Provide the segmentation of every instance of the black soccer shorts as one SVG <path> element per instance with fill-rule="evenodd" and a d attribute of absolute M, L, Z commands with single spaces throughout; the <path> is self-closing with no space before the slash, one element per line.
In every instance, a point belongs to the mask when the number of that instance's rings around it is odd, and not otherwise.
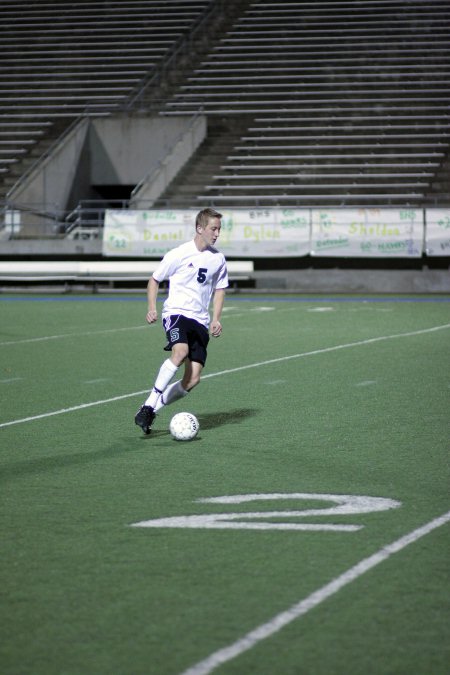
<path fill-rule="evenodd" d="M 193 319 L 180 315 L 171 315 L 163 320 L 164 330 L 165 330 L 168 343 L 163 349 L 167 351 L 171 351 L 174 344 L 179 343 L 185 343 L 189 346 L 188 358 L 192 361 L 198 362 L 203 366 L 205 365 L 207 356 L 207 347 L 210 337 L 206 327 Z"/>

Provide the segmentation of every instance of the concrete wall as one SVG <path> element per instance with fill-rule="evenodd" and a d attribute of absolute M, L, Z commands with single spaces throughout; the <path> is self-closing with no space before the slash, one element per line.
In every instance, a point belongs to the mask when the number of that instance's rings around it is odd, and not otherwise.
<path fill-rule="evenodd" d="M 305 259 L 301 269 L 279 269 L 256 271 L 249 276 L 255 281 L 256 290 L 262 292 L 331 293 L 450 293 L 450 260 L 447 258 L 439 260 L 424 259 L 415 261 L 415 269 L 397 269 L 393 266 L 380 269 L 344 269 L 345 261 L 337 261 L 333 268 L 321 269 L 316 268 L 317 260 Z M 97 259 L 101 258 L 102 244 L 101 240 L 56 240 L 12 240 L 0 242 L 0 254 L 3 259 L 12 259 L 29 258 L 55 260 L 86 256 Z"/>
<path fill-rule="evenodd" d="M 31 236 L 48 235 L 57 231 L 57 225 L 80 201 L 92 198 L 92 187 L 121 185 L 135 186 L 164 162 L 167 156 L 171 155 L 170 167 L 172 172 L 181 167 L 196 148 L 190 141 L 192 134 L 192 117 L 149 117 L 121 115 L 112 117 L 82 120 L 60 139 L 48 155 L 9 192 L 8 202 L 15 209 L 20 209 L 20 236 Z M 205 136 L 206 123 L 203 119 L 194 126 L 197 138 L 201 127 Z M 173 151 L 187 133 L 189 138 L 174 158 Z"/>
<path fill-rule="evenodd" d="M 161 161 L 168 155 L 179 138 L 185 131 L 189 124 L 191 118 L 179 117 L 157 117 L 121 116 L 117 117 L 100 118 L 92 121 L 90 131 L 90 147 L 91 161 L 90 172 L 92 185 L 136 185 L 148 174 L 156 168 Z"/>
<path fill-rule="evenodd" d="M 85 119 L 62 138 L 64 139 L 54 149 L 50 155 L 46 157 L 27 175 L 12 188 L 8 195 L 8 201 L 21 209 L 21 236 L 26 235 L 28 229 L 33 235 L 50 233 L 58 219 L 63 216 L 81 159 L 85 154 L 88 144 L 89 121 Z"/>
<path fill-rule="evenodd" d="M 429 269 L 425 264 L 419 269 L 413 270 L 391 269 L 376 270 L 358 269 L 316 269 L 312 268 L 297 270 L 255 272 L 252 276 L 255 280 L 255 285 L 258 290 L 267 291 L 306 293 L 377 293 L 381 294 L 450 293 L 450 269 Z"/>

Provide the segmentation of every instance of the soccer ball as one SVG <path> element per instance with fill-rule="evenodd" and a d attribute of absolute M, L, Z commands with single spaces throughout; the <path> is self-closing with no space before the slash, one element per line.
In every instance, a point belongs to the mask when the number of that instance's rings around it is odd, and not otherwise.
<path fill-rule="evenodd" d="M 193 414 L 186 412 L 180 412 L 173 416 L 170 422 L 170 432 L 174 439 L 181 441 L 185 441 L 192 440 L 197 434 L 199 430 L 199 423 L 197 419 Z"/>

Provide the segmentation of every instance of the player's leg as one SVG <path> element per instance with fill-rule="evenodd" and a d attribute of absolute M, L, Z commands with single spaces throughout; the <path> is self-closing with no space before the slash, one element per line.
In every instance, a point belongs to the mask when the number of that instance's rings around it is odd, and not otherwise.
<path fill-rule="evenodd" d="M 138 411 L 135 417 L 135 423 L 142 428 L 145 434 L 149 434 L 151 426 L 154 420 L 156 412 L 161 406 L 158 405 L 162 395 L 177 371 L 182 360 L 178 364 L 178 360 L 181 356 L 181 350 L 176 350 L 179 352 L 178 357 L 174 359 L 175 354 L 173 352 L 171 357 L 165 360 L 161 366 L 156 377 L 153 387 L 144 403 Z M 185 345 L 186 349 L 187 352 L 187 345 Z"/>
<path fill-rule="evenodd" d="M 144 404 L 153 407 L 155 407 L 161 394 L 166 388 L 174 376 L 180 366 L 187 357 L 189 349 L 187 343 L 177 343 L 172 346 L 171 356 L 163 362 L 156 378 L 153 388 Z"/>
<path fill-rule="evenodd" d="M 165 349 L 171 350 L 171 356 L 162 364 L 153 388 L 145 402 L 138 412 L 135 418 L 135 423 L 139 425 L 146 434 L 150 433 L 150 428 L 157 412 L 163 407 L 170 404 L 183 397 L 199 383 L 202 370 L 206 361 L 209 338 L 207 329 L 195 321 L 180 317 L 171 317 L 170 328 L 166 331 L 169 342 Z M 182 380 L 169 384 L 179 367 L 184 361 L 185 365 L 184 374 Z"/>
<path fill-rule="evenodd" d="M 170 357 L 165 360 L 161 366 L 156 377 L 153 387 L 144 403 L 138 411 L 135 417 L 135 423 L 142 428 L 145 434 L 149 434 L 151 426 L 154 420 L 156 411 L 159 408 L 158 403 L 162 394 L 170 383 L 178 369 L 188 355 L 189 350 L 183 317 L 175 316 L 167 319 L 165 323 L 166 333 L 168 344 L 165 349 L 172 352 Z"/>
<path fill-rule="evenodd" d="M 185 343 L 178 343 L 174 345 L 173 344 L 171 356 L 163 362 L 159 370 L 152 389 L 144 404 L 145 406 L 155 408 L 161 395 L 165 390 L 174 376 L 178 369 L 185 359 L 188 353 L 188 345 Z"/>
<path fill-rule="evenodd" d="M 209 340 L 209 335 L 206 327 L 193 320 L 185 319 L 180 324 L 187 338 L 188 344 L 188 353 L 184 360 L 185 367 L 182 379 L 168 386 L 159 399 L 155 411 L 160 410 L 163 406 L 168 405 L 185 396 L 199 383 L 202 371 L 206 361 L 207 355 L 207 347 Z M 177 345 L 173 345 L 172 350 L 173 352 Z"/>
<path fill-rule="evenodd" d="M 203 369 L 203 364 L 197 361 L 191 361 L 190 359 L 186 359 L 185 366 L 184 374 L 181 383 L 184 389 L 188 392 L 192 390 L 200 381 L 201 377 L 201 373 Z"/>
<path fill-rule="evenodd" d="M 160 397 L 155 407 L 155 412 L 157 412 L 163 407 L 171 404 L 187 395 L 199 382 L 203 365 L 197 362 L 192 362 L 187 358 L 185 361 L 185 369 L 183 378 L 171 384 L 169 384 Z"/>
<path fill-rule="evenodd" d="M 180 365 L 183 361 L 185 365 L 183 379 L 167 386 L 157 403 L 155 409 L 157 412 L 162 406 L 170 404 L 184 396 L 199 383 L 202 370 L 205 364 L 207 356 L 207 347 L 209 340 L 208 330 L 204 326 L 193 320 L 184 317 L 176 324 L 179 329 L 180 337 L 186 337 L 187 344 L 178 342 L 172 344 L 172 358 L 175 363 Z"/>

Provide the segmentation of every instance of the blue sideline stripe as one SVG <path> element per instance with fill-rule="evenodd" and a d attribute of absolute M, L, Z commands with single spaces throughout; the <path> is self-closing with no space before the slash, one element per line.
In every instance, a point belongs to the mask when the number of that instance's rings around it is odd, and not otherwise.
<path fill-rule="evenodd" d="M 367 297 L 363 296 L 321 297 L 300 296 L 284 297 L 260 295 L 252 296 L 231 295 L 227 296 L 234 302 L 238 301 L 253 302 L 269 301 L 272 302 L 299 302 L 316 303 L 320 302 L 335 303 L 353 302 L 374 303 L 419 303 L 442 302 L 450 302 L 450 296 L 432 296 L 423 297 L 395 296 Z M 116 296 L 112 297 L 104 296 L 56 296 L 36 297 L 16 296 L 2 297 L 0 294 L 0 301 L 7 302 L 18 302 L 22 301 L 31 302 L 120 302 L 146 302 L 146 297 L 144 293 L 142 296 Z M 160 297 L 159 300 L 163 301 L 165 297 Z"/>

